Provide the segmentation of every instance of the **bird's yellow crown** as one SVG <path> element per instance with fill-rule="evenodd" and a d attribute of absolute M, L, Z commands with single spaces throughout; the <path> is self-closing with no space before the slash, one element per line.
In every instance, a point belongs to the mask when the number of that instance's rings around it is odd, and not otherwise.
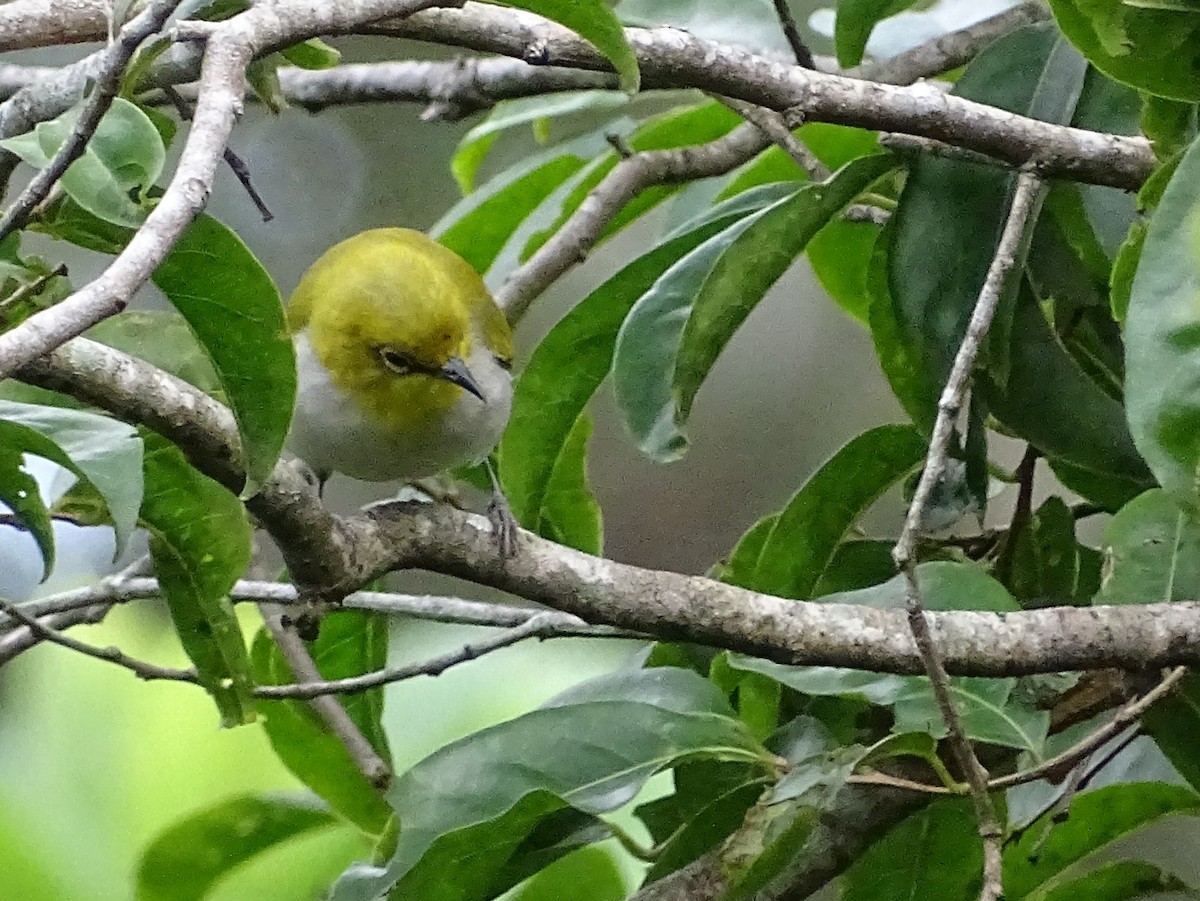
<path fill-rule="evenodd" d="M 478 274 L 461 257 L 418 232 L 397 227 L 365 231 L 332 247 L 305 274 L 293 295 L 287 315 L 293 335 L 306 330 L 311 347 L 335 384 L 375 416 L 382 427 L 398 430 L 414 427 L 445 412 L 462 396 L 462 388 L 434 375 L 453 359 L 468 360 L 476 341 L 481 341 L 499 359 L 507 363 L 513 356 L 511 329 Z"/>

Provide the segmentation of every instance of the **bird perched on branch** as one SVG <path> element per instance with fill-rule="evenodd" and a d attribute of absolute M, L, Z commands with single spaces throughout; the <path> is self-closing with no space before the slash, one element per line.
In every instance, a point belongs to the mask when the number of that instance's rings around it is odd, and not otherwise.
<path fill-rule="evenodd" d="M 457 254 L 416 231 L 399 228 L 367 230 L 332 247 L 311 266 L 293 294 L 287 314 L 296 349 L 299 391 L 287 446 L 314 470 L 322 485 L 333 471 L 367 481 L 413 480 L 465 464 L 485 462 L 492 481 L 493 498 L 489 513 L 502 553 L 514 551 L 515 525 L 487 456 L 499 440 L 509 417 L 512 393 L 511 366 L 513 350 L 511 329 L 476 271 Z"/>

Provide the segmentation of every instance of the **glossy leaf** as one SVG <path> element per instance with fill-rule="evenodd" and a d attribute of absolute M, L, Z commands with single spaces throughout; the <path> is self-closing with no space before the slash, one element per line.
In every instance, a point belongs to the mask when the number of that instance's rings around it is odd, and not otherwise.
<path fill-rule="evenodd" d="M 135 526 L 143 494 L 142 463 L 143 444 L 134 428 L 111 418 L 87 412 L 0 400 L 0 446 L 35 454 L 65 467 L 90 484 L 103 498 L 114 527 L 118 553 L 124 548 Z"/>
<path fill-rule="evenodd" d="M 768 290 L 789 267 L 812 238 L 860 192 L 895 166 L 894 158 L 882 153 L 853 160 L 824 182 L 803 185 L 793 197 L 763 211 L 736 234 L 729 246 L 714 245 L 708 270 L 696 290 L 681 338 L 672 381 L 677 405 L 676 423 L 687 420 L 695 395 L 727 343 Z"/>
<path fill-rule="evenodd" d="M 520 887 L 505 901 L 619 901 L 626 897 L 625 884 L 620 870 L 610 854 L 598 847 L 587 847 L 567 856 L 539 872 Z"/>
<path fill-rule="evenodd" d="M 156 837 L 143 854 L 137 870 L 137 901 L 202 901 L 216 884 L 232 870 L 288 840 L 337 825 L 338 821 L 324 808 L 309 802 L 277 796 L 243 795 L 228 799 L 176 822 Z"/>
<path fill-rule="evenodd" d="M 42 579 L 47 578 L 53 570 L 55 561 L 55 540 L 52 520 L 36 480 L 24 469 L 25 453 L 33 451 L 25 445 L 29 434 L 0 418 L 0 504 L 8 508 L 16 524 L 28 532 L 35 540 L 43 561 Z M 52 442 L 46 441 L 59 455 L 64 462 L 70 462 Z"/>
<path fill-rule="evenodd" d="M 147 116 L 133 103 L 118 96 L 105 114 L 81 157 L 71 164 L 59 182 L 66 194 L 86 210 L 99 218 L 124 226 L 137 227 L 145 220 L 146 210 L 130 196 L 132 191 L 140 195 L 157 181 L 165 161 L 165 148 L 157 130 Z M 22 160 L 38 169 L 45 168 L 72 131 L 83 108 L 78 105 L 55 119 L 39 123 L 32 132 L 0 141 L 0 146 L 20 156 Z"/>
<path fill-rule="evenodd" d="M 227 401 L 237 421 L 247 475 L 243 496 L 252 496 L 271 473 L 279 457 L 290 424 L 295 393 L 295 361 L 280 295 L 268 273 L 232 229 L 204 214 L 192 222 L 152 277 L 155 283 L 182 314 L 211 359 Z"/>
<path fill-rule="evenodd" d="M 817 471 L 784 508 L 762 547 L 752 582 L 745 587 L 782 597 L 805 598 L 812 596 L 815 586 L 832 559 L 839 543 L 863 513 L 888 489 L 914 471 L 924 460 L 926 448 L 923 438 L 910 426 L 879 426 L 851 440 Z"/>
<path fill-rule="evenodd" d="M 1136 445 L 1161 485 L 1184 507 L 1200 512 L 1197 476 L 1200 469 L 1200 376 L 1193 362 L 1200 337 L 1200 315 L 1196 304 L 1200 298 L 1200 253 L 1197 249 L 1196 217 L 1200 208 L 1200 139 L 1186 152 L 1153 215 L 1133 282 L 1125 329 L 1126 355 L 1126 401 L 1129 423 Z"/>
<path fill-rule="evenodd" d="M 85 332 L 86 337 L 141 359 L 181 379 L 224 402 L 224 394 L 209 357 L 181 315 L 172 310 L 129 310 L 108 318 Z"/>
<path fill-rule="evenodd" d="M 614 388 L 622 419 L 644 453 L 661 463 L 678 458 L 686 449 L 687 440 L 683 430 L 695 394 L 725 344 L 767 290 L 791 264 L 811 236 L 860 191 L 895 165 L 889 155 L 876 155 L 850 163 L 827 183 L 801 185 L 792 195 L 728 227 L 680 259 L 643 295 L 621 328 L 614 357 Z"/>
<path fill-rule="evenodd" d="M 645 877 L 645 883 L 654 882 L 682 868 L 716 846 L 740 826 L 746 813 L 763 794 L 764 788 L 762 782 L 751 782 L 736 787 L 718 796 L 668 838 Z"/>
<path fill-rule="evenodd" d="M 868 286 L 868 276 L 875 247 L 883 230 L 881 226 L 870 222 L 850 221 L 835 217 L 809 241 L 805 252 L 819 282 L 843 311 L 864 325 L 868 323 L 871 295 Z"/>
<path fill-rule="evenodd" d="M 1184 101 L 1200 99 L 1200 68 L 1192 51 L 1200 39 L 1200 20 L 1195 15 L 1160 9 L 1150 9 L 1120 0 L 1051 0 L 1050 4 L 1059 27 L 1096 67 L 1112 78 L 1153 94 Z"/>
<path fill-rule="evenodd" d="M 245 571 L 251 556 L 251 528 L 242 504 L 222 486 L 192 468 L 178 448 L 153 432 L 143 432 L 146 449 L 144 461 L 145 495 L 141 503 L 140 522 L 150 533 L 150 554 L 181 643 L 199 673 L 202 684 L 217 703 L 223 725 L 232 726 L 255 721 L 249 657 L 228 592 Z"/>
<path fill-rule="evenodd" d="M 834 36 L 838 65 L 845 69 L 855 66 L 861 62 L 871 32 L 879 21 L 904 11 L 916 4 L 917 0 L 841 0 L 838 5 Z"/>
<path fill-rule="evenodd" d="M 340 814 L 369 835 L 382 835 L 391 813 L 379 790 L 367 781 L 338 738 L 304 701 L 275 700 L 260 704 L 263 726 L 276 754 L 292 773 Z M 324 619 L 317 639 L 308 646 L 321 675 L 328 680 L 346 678 L 381 669 L 387 662 L 387 620 L 382 614 L 343 610 Z M 338 696 L 342 705 L 376 752 L 386 760 L 391 756 L 382 726 L 383 688 L 379 687 L 360 693 Z M 256 636 L 252 650 L 254 676 L 259 683 L 268 685 L 294 682 L 293 674 L 265 629 Z"/>
<path fill-rule="evenodd" d="M 342 55 L 338 50 L 319 38 L 312 38 L 279 50 L 280 55 L 293 65 L 306 70 L 322 70 L 334 67 L 341 61 Z"/>
<path fill-rule="evenodd" d="M 837 546 L 833 557 L 825 568 L 812 593 L 813 598 L 819 598 L 833 593 L 854 591 L 871 587 L 887 581 L 895 575 L 895 565 L 891 555 L 893 543 L 884 539 L 858 539 L 844 541 Z"/>
<path fill-rule="evenodd" d="M 1200 594 L 1200 525 L 1163 490 L 1153 488 L 1126 505 L 1106 524 L 1103 543 L 1106 562 L 1105 576 L 1096 602 L 1103 604 L 1139 604 L 1196 599 Z"/>
<path fill-rule="evenodd" d="M 708 682 L 690 671 L 658 668 L 605 677 L 583 685 L 541 709 L 474 734 L 440 749 L 397 779 L 387 796 L 402 825 L 399 840 L 384 873 L 365 871 L 344 877 L 334 889 L 334 901 L 358 901 L 387 890 L 393 899 L 484 901 L 508 887 L 495 881 L 529 835 L 550 816 L 569 807 L 593 816 L 629 802 L 650 776 L 682 759 L 762 760 L 765 753 Z"/>
<path fill-rule="evenodd" d="M 634 93 L 638 90 L 640 78 L 636 56 L 627 41 L 621 24 L 605 0 L 510 0 L 508 5 L 529 10 L 561 24 L 574 31 L 590 43 L 611 62 L 618 74 L 620 87 L 628 93 Z"/>
<path fill-rule="evenodd" d="M 983 852 L 974 811 L 968 799 L 937 799 L 902 821 L 854 861 L 842 878 L 842 901 L 908 901 L 919 898 L 965 901 L 977 897 L 981 880 Z"/>
<path fill-rule="evenodd" d="M 585 413 L 578 417 L 565 442 L 555 463 L 535 526 L 527 526 L 559 543 L 596 555 L 602 553 L 603 535 L 601 508 L 587 480 L 586 458 L 588 442 L 592 432 L 592 419 Z"/>
<path fill-rule="evenodd" d="M 622 269 L 576 305 L 538 345 L 514 388 L 512 414 L 500 448 L 500 473 L 514 516 L 527 527 L 540 518 L 554 469 L 585 406 L 610 370 L 617 333 L 628 311 L 676 259 L 740 217 L 779 197 L 778 189 L 767 188 L 719 206 Z"/>
<path fill-rule="evenodd" d="M 1037 890 L 1046 891 L 1064 882 L 1060 875 L 1069 866 L 1090 857 L 1125 836 L 1164 816 L 1175 813 L 1195 815 L 1200 811 L 1200 796 L 1188 788 L 1160 783 L 1144 782 L 1106 787 L 1075 796 L 1066 819 L 1051 814 L 1039 819 L 1004 849 L 1003 860 L 1004 889 L 1007 897 L 1024 898 Z"/>

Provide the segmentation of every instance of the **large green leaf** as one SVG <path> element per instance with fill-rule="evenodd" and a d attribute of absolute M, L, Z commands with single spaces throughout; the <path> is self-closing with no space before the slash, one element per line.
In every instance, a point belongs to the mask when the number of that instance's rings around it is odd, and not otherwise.
<path fill-rule="evenodd" d="M 618 74 L 621 89 L 632 94 L 638 90 L 640 77 L 636 57 L 626 38 L 618 18 L 605 0 L 508 0 L 507 5 L 529 10 L 566 26 L 594 45 L 613 65 Z"/>
<path fill-rule="evenodd" d="M 1147 8 L 1143 4 L 1114 0 L 1051 0 L 1050 4 L 1060 28 L 1096 67 L 1114 79 L 1151 93 L 1180 100 L 1200 100 L 1200 63 L 1193 52 L 1200 38 L 1200 17 L 1192 12 Z"/>
<path fill-rule="evenodd" d="M 369 835 L 382 835 L 391 813 L 379 790 L 368 782 L 341 742 L 304 700 L 274 700 L 260 704 L 264 729 L 279 759 L 301 780 L 335 810 Z M 383 615 L 362 611 L 342 610 L 324 619 L 318 638 L 308 646 L 320 674 L 327 680 L 346 678 L 381 669 L 387 662 L 387 621 Z M 386 760 L 390 757 L 382 725 L 383 687 L 354 694 L 337 698 L 376 752 Z M 256 636 L 252 650 L 254 676 L 260 684 L 273 685 L 294 682 L 293 674 L 265 629 Z"/>
<path fill-rule="evenodd" d="M 311 802 L 276 796 L 242 795 L 221 802 L 178 821 L 157 836 L 142 855 L 137 874 L 137 901 L 202 901 L 218 881 L 235 868 L 288 840 L 337 825 L 338 821 L 326 809 Z"/>
<path fill-rule="evenodd" d="M 1200 340 L 1200 138 L 1186 152 L 1153 215 L 1133 283 L 1125 327 L 1126 357 L 1126 408 L 1135 443 L 1161 485 L 1184 507 L 1200 512 L 1200 492 L 1197 487 L 1200 459 L 1200 374 L 1194 362 Z"/>
<path fill-rule="evenodd" d="M 950 680 L 950 691 L 967 736 L 972 740 L 1026 751 L 1040 758 L 1048 732 L 1050 717 L 1048 711 L 1040 709 L 1027 700 L 1013 696 L 1017 681 L 1013 679 L 993 679 L 961 677 Z M 897 732 L 924 732 L 939 738 L 949 735 L 940 708 L 925 677 L 917 677 L 909 689 L 896 699 L 893 705 L 895 720 L 892 728 Z"/>
<path fill-rule="evenodd" d="M 819 282 L 843 311 L 864 325 L 868 323 L 871 294 L 868 287 L 868 279 L 875 247 L 884 228 L 874 223 L 835 218 L 813 236 L 806 249 L 806 255 Z"/>
<path fill-rule="evenodd" d="M 876 155 L 851 162 L 825 183 L 807 183 L 766 209 L 741 219 L 679 259 L 643 295 L 627 317 L 618 336 L 613 363 L 613 384 L 621 417 L 642 451 L 660 462 L 675 460 L 686 451 L 687 441 L 683 428 L 694 396 L 721 348 L 768 289 L 783 273 L 813 234 L 868 184 L 894 166 L 888 155 Z"/>
<path fill-rule="evenodd" d="M 280 295 L 269 274 L 232 229 L 203 214 L 190 224 L 156 272 L 152 279 L 184 317 L 211 358 L 228 403 L 237 421 L 247 475 L 243 496 L 252 496 L 270 475 L 280 455 L 290 423 L 295 393 L 295 361 Z"/>
<path fill-rule="evenodd" d="M 55 560 L 55 545 L 53 523 L 36 480 L 24 469 L 25 453 L 34 453 L 31 443 L 46 444 L 40 456 L 51 459 L 57 456 L 61 466 L 70 462 L 54 444 L 36 433 L 30 434 L 25 430 L 0 419 L 0 503 L 9 509 L 16 523 L 34 538 L 43 559 L 43 581 L 53 571 Z"/>
<path fill-rule="evenodd" d="M 838 64 L 845 69 L 860 64 L 872 30 L 878 22 L 904 11 L 916 4 L 917 0 L 841 0 L 837 6 L 834 36 Z"/>
<path fill-rule="evenodd" d="M 1200 525 L 1163 490 L 1153 488 L 1127 504 L 1106 524 L 1103 545 L 1106 560 L 1105 575 L 1096 604 L 1138 604 L 1190 600 L 1200 596 Z"/>
<path fill-rule="evenodd" d="M 768 757 L 710 683 L 690 671 L 658 668 L 604 677 L 557 698 L 549 706 L 469 736 L 438 751 L 398 778 L 387 796 L 401 823 L 399 839 L 384 872 L 366 870 L 346 875 L 335 888 L 334 901 L 358 901 L 388 890 L 390 899 L 482 901 L 508 888 L 500 878 L 538 826 L 569 807 L 593 817 L 630 801 L 650 776 L 684 758 L 765 762 Z"/>
<path fill-rule="evenodd" d="M 940 390 L 965 331 L 1005 223 L 1015 177 L 995 168 L 956 160 L 923 156 L 913 162 L 891 229 L 893 241 L 889 264 L 890 289 L 902 322 L 928 358 Z M 951 93 L 1008 111 L 1045 118 L 1053 122 L 1070 121 L 1086 68 L 1061 50 L 1060 38 L 1052 27 L 1042 25 L 1021 29 L 996 41 L 969 64 Z M 1007 322 L 1011 317 L 1010 302 L 998 310 L 982 362 L 1005 373 Z M 930 253 L 935 247 L 940 260 L 954 260 L 954 265 L 930 265 Z M 1019 275 L 1025 257 L 1022 249 L 1012 270 Z"/>
<path fill-rule="evenodd" d="M 1005 897 L 1024 898 L 1036 891 L 1046 892 L 1069 880 L 1064 874 L 1070 866 L 1092 856 L 1117 840 L 1162 817 L 1175 813 L 1184 813 L 1195 816 L 1200 810 L 1200 796 L 1188 788 L 1160 783 L 1144 782 L 1110 786 L 1078 795 L 1071 804 L 1066 818 L 1051 813 L 1036 821 L 1015 841 L 1005 847 L 1003 859 Z"/>
<path fill-rule="evenodd" d="M 564 452 L 580 414 L 610 370 L 617 333 L 630 308 L 678 258 L 737 219 L 780 197 L 780 189 L 768 187 L 718 206 L 618 272 L 576 305 L 540 342 L 516 383 L 511 418 L 500 447 L 500 474 L 515 517 L 528 528 L 539 522 L 557 462 Z"/>
<path fill-rule="evenodd" d="M 937 799 L 901 822 L 854 861 L 842 878 L 842 901 L 912 901 L 919 898 L 964 901 L 977 897 L 982 873 L 982 845 L 973 808 L 967 799 Z"/>
<path fill-rule="evenodd" d="M 1061 497 L 1053 496 L 1046 499 L 1017 535 L 1010 584 L 1013 594 L 1020 599 L 1042 606 L 1066 603 L 1075 596 L 1079 578 L 1080 556 L 1073 514 Z"/>
<path fill-rule="evenodd" d="M 255 718 L 249 657 L 228 593 L 250 561 L 252 532 L 244 508 L 234 495 L 190 466 L 179 449 L 156 434 L 145 430 L 145 495 L 141 503 L 140 521 L 150 534 L 150 552 L 163 594 L 185 651 L 196 667 L 202 683 L 217 704 L 224 726 L 253 722 Z"/>
<path fill-rule="evenodd" d="M 763 545 L 750 583 L 739 582 L 746 587 L 783 597 L 808 598 L 833 557 L 839 543 L 863 513 L 889 488 L 914 471 L 924 459 L 926 448 L 924 439 L 910 426 L 885 425 L 874 428 L 853 439 L 824 464 L 792 498 L 779 516 Z"/>
<path fill-rule="evenodd" d="M 52 539 L 48 523 L 41 519 L 40 497 L 33 483 L 26 484 L 16 467 L 21 454 L 30 453 L 63 466 L 88 483 L 103 499 L 114 526 L 118 551 L 124 548 L 135 525 L 143 494 L 142 463 L 142 442 L 134 428 L 111 418 L 87 412 L 0 400 L 0 449 L 14 468 L 5 468 L 3 500 L 28 512 L 27 524 L 38 527 L 34 533 L 42 547 L 47 575 L 53 562 Z"/>
<path fill-rule="evenodd" d="M 610 854 L 598 847 L 585 847 L 563 858 L 539 872 L 520 887 L 505 901 L 620 901 L 627 896 L 621 871 Z"/>
<path fill-rule="evenodd" d="M 812 238 L 841 210 L 873 182 L 895 167 L 896 161 L 890 154 L 873 154 L 849 162 L 825 182 L 803 184 L 793 197 L 765 210 L 738 232 L 729 246 L 714 245 L 708 270 L 696 288 L 680 341 L 672 382 L 676 403 L 676 423 L 686 422 L 694 397 L 729 340 L 773 284 L 781 277 Z"/>
<path fill-rule="evenodd" d="M 109 222 L 131 227 L 138 227 L 145 220 L 146 210 L 131 194 L 141 197 L 161 173 L 165 160 L 165 150 L 162 139 L 148 116 L 133 103 L 118 97 L 101 120 L 83 155 L 70 165 L 59 182 L 66 194 L 87 211 Z M 18 155 L 27 163 L 39 169 L 45 168 L 73 130 L 82 110 L 82 102 L 55 119 L 39 123 L 32 132 L 0 141 L 0 146 Z"/>
<path fill-rule="evenodd" d="M 566 440 L 556 461 L 543 500 L 535 530 L 557 542 L 596 555 L 602 554 L 603 532 L 600 506 L 587 480 L 586 460 L 587 444 L 592 432 L 592 419 L 585 413 L 578 417 Z"/>
<path fill-rule="evenodd" d="M 1200 746 L 1195 739 L 1200 729 L 1200 677 L 1190 672 L 1174 691 L 1156 703 L 1143 715 L 1141 723 L 1142 727 L 1179 773 L 1194 788 L 1200 787 Z"/>

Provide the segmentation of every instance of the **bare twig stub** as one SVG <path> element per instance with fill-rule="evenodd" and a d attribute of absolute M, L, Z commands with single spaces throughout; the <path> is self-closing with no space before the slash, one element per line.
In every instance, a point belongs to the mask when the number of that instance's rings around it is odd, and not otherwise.
<path fill-rule="evenodd" d="M 1014 267 L 1027 229 L 1035 222 L 1045 191 L 1045 184 L 1038 172 L 1027 168 L 1017 179 L 1009 215 L 978 299 L 938 404 L 938 412 L 924 468 L 892 556 L 907 582 L 908 623 L 919 650 L 949 736 L 950 748 L 970 788 L 984 846 L 984 870 L 980 901 L 995 901 L 1002 896 L 1001 869 L 1001 827 L 988 790 L 989 775 L 975 754 L 953 700 L 942 652 L 932 636 L 917 577 L 915 549 L 927 505 L 946 468 L 950 443 L 960 411 L 964 408 L 975 362 L 1002 295 L 1006 280 Z"/>

